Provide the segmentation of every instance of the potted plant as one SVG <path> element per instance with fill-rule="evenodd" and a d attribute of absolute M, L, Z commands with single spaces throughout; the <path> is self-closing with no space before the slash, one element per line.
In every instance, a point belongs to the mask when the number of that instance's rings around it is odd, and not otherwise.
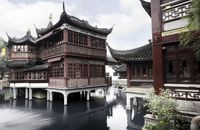
<path fill-rule="evenodd" d="M 148 130 L 167 130 L 174 129 L 174 120 L 176 116 L 176 111 L 177 103 L 174 98 L 173 100 L 170 96 L 170 90 L 161 90 L 161 93 L 158 95 L 155 94 L 155 92 L 151 92 L 149 95 L 149 99 L 146 105 L 148 108 L 148 110 L 151 114 L 151 116 L 146 116 L 145 119 L 145 129 Z"/>

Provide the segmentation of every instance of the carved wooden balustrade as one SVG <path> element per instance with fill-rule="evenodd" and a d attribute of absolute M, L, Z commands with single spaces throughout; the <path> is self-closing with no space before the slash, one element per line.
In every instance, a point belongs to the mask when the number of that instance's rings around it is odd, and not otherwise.
<path fill-rule="evenodd" d="M 94 56 L 101 57 L 105 58 L 106 56 L 106 50 L 104 49 L 92 48 L 92 47 L 76 45 L 75 44 L 61 43 L 63 44 L 59 44 L 43 50 L 41 53 L 41 57 L 44 58 L 48 58 L 54 56 L 61 55 L 65 55 L 65 53 L 68 54 L 74 54 L 90 56 Z"/>
<path fill-rule="evenodd" d="M 67 44 L 66 48 L 66 52 L 69 53 L 78 54 L 90 56 L 107 57 L 106 56 L 106 50 L 102 49 L 93 48 L 86 46 L 82 46 L 71 44 Z"/>
<path fill-rule="evenodd" d="M 47 81 L 48 80 L 47 71 L 36 71 L 32 72 L 22 72 L 10 73 L 9 76 L 8 80 L 10 81 L 14 80 L 15 81 L 32 81 L 39 80 L 43 80 Z"/>
<path fill-rule="evenodd" d="M 169 89 L 171 92 L 171 97 L 172 97 L 179 100 L 195 101 L 200 101 L 200 85 L 191 85 L 191 86 L 188 84 L 187 83 L 184 87 L 184 85 L 180 86 L 166 85 L 165 84 L 165 89 Z"/>
<path fill-rule="evenodd" d="M 41 53 L 42 58 L 46 58 L 57 55 L 64 53 L 64 44 L 63 43 L 55 46 L 53 46 L 51 47 L 43 50 Z"/>
<path fill-rule="evenodd" d="M 36 58 L 36 54 L 29 52 L 12 52 L 11 57 L 13 59 L 32 59 Z"/>
<path fill-rule="evenodd" d="M 89 85 L 88 78 L 82 78 L 68 79 L 66 83 L 64 78 L 49 78 L 49 86 L 55 88 L 77 88 L 92 87 L 101 86 L 105 86 L 106 84 L 105 78 L 90 78 L 90 83 Z"/>

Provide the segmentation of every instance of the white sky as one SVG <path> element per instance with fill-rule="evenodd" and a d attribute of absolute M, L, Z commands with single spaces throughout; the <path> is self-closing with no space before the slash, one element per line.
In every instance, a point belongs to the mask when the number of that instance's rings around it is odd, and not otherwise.
<path fill-rule="evenodd" d="M 147 13 L 144 10 L 139 0 L 0 0 L 0 36 L 7 40 L 6 31 L 12 37 L 23 37 L 29 28 L 30 28 L 33 36 L 36 36 L 35 31 L 34 25 L 39 28 L 46 27 L 49 21 L 49 16 L 51 12 L 53 16 L 53 25 L 57 22 L 62 12 L 62 2 L 64 1 L 66 10 L 69 15 L 75 16 L 81 19 L 87 20 L 91 25 L 100 27 L 105 28 L 109 28 L 115 25 L 112 33 L 108 37 L 107 41 L 112 48 L 120 50 L 129 49 L 135 48 L 143 45 L 148 43 L 148 39 L 151 39 L 151 20 Z"/>

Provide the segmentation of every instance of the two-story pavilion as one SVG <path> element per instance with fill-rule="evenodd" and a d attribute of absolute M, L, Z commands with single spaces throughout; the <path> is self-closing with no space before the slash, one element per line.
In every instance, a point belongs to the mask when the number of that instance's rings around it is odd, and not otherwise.
<path fill-rule="evenodd" d="M 66 13 L 64 3 L 63 4 L 63 10 L 57 23 L 53 25 L 51 20 L 46 28 L 40 29 L 36 28 L 37 38 L 32 37 L 28 30 L 27 35 L 22 38 L 12 38 L 8 36 L 9 39 L 7 47 L 9 48 L 9 62 L 7 63 L 10 68 L 10 77 L 9 79 L 10 85 L 13 89 L 14 100 L 16 97 L 16 92 L 17 88 L 26 88 L 26 98 L 32 99 L 32 88 L 44 88 L 47 92 L 47 100 L 53 101 L 53 93 L 59 93 L 63 94 L 64 100 L 64 104 L 67 105 L 67 98 L 70 93 L 79 92 L 87 92 L 87 100 L 89 100 L 89 95 L 91 90 L 102 89 L 106 90 L 107 88 L 105 71 L 106 57 L 106 44 L 107 35 L 112 32 L 112 28 L 108 29 L 104 28 L 99 28 L 91 26 L 87 21 L 79 19 Z"/>
<path fill-rule="evenodd" d="M 118 62 L 127 64 L 126 65 L 127 71 L 127 76 L 126 74 L 127 80 L 127 87 L 139 86 L 144 86 L 148 85 L 152 86 L 153 81 L 152 78 L 152 44 L 150 43 L 145 45 L 134 49 L 128 50 L 116 50 L 112 48 L 109 45 L 109 49 L 113 58 L 115 58 Z"/>

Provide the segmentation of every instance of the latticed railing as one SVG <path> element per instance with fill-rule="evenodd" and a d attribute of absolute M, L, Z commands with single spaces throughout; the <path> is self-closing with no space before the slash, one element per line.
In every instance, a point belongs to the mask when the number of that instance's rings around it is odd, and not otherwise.
<path fill-rule="evenodd" d="M 200 101 L 200 85 L 184 84 L 186 85 L 182 84 L 177 86 L 175 85 L 165 85 L 165 89 L 167 89 L 171 90 L 171 97 L 175 98 L 176 99 L 182 100 L 195 101 Z"/>
<path fill-rule="evenodd" d="M 60 45 L 53 46 L 49 48 L 42 51 L 42 58 L 47 58 L 51 56 L 56 56 L 54 55 L 62 54 L 64 51 L 64 44 L 58 44 Z"/>
<path fill-rule="evenodd" d="M 15 52 L 14 54 L 14 51 L 11 55 L 11 58 L 14 59 L 32 59 L 36 58 L 36 54 L 27 52 Z"/>
<path fill-rule="evenodd" d="M 64 56 L 64 53 L 72 54 L 76 54 L 83 55 L 91 56 L 106 57 L 106 50 L 102 49 L 91 48 L 91 47 L 86 46 L 82 46 L 71 44 L 66 44 L 66 46 L 64 43 L 60 44 L 59 44 L 43 50 L 41 53 L 41 57 L 44 58 L 49 58 L 49 57 L 58 55 L 63 54 Z"/>

